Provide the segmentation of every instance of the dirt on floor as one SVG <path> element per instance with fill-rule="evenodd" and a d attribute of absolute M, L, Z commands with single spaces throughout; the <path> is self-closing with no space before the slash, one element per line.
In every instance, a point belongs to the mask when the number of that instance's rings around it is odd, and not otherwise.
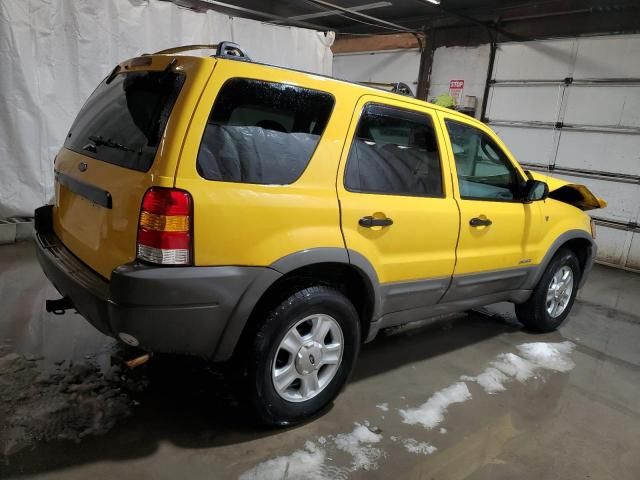
<path fill-rule="evenodd" d="M 7 353 L 0 357 L 0 453 L 7 456 L 40 442 L 65 439 L 77 441 L 89 435 L 100 435 L 110 430 L 117 421 L 130 415 L 135 401 L 131 397 L 131 392 L 144 388 L 146 382 L 130 378 L 127 371 L 116 365 L 106 373 L 90 361 L 66 361 L 54 365 L 37 358 L 30 358 L 14 353 Z"/>

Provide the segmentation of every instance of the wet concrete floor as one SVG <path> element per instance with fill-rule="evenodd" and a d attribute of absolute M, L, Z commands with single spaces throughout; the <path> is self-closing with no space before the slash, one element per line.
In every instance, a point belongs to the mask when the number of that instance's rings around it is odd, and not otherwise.
<path fill-rule="evenodd" d="M 121 367 L 123 352 L 76 314 L 55 315 L 44 313 L 44 301 L 57 295 L 39 269 L 30 243 L 0 247 L 0 478 L 155 478 L 224 479 L 228 478 L 381 479 L 547 479 L 640 479 L 640 275 L 596 265 L 568 321 L 558 333 L 537 335 L 520 330 L 509 305 L 504 304 L 385 335 L 363 347 L 353 378 L 333 405 L 315 419 L 303 425 L 278 431 L 255 426 L 244 410 L 242 399 L 233 394 L 235 377 L 223 369 L 185 358 L 159 357 L 131 373 Z M 543 366 L 519 382 L 514 376 L 503 380 L 504 390 L 490 394 L 471 379 L 461 384 L 470 396 L 457 400 L 447 396 L 463 375 L 476 376 L 503 354 L 521 354 L 520 344 L 531 342 L 568 342 L 576 344 L 568 359 L 557 368 Z M 433 428 L 403 422 L 407 410 L 426 405 L 437 417 Z"/>

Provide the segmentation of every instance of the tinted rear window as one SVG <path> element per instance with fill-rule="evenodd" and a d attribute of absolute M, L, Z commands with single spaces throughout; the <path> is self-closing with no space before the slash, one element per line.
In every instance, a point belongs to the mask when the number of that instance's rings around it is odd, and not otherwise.
<path fill-rule="evenodd" d="M 374 104 L 367 104 L 360 119 L 350 150 L 345 173 L 345 187 L 351 191 L 365 193 L 376 193 L 400 195 L 441 197 L 443 193 L 442 184 L 441 164 L 436 133 L 431 116 L 407 110 Z"/>
<path fill-rule="evenodd" d="M 197 169 L 202 177 L 211 180 L 260 184 L 290 184 L 300 176 L 309 162 L 329 119 L 334 103 L 333 97 L 327 93 L 285 84 L 237 78 L 226 82 L 219 93 L 212 109 L 202 140 L 197 161 Z"/>
<path fill-rule="evenodd" d="M 111 82 L 103 81 L 92 94 L 80 111 L 73 124 L 64 145 L 67 149 L 113 164 L 140 171 L 147 171 L 152 163 L 172 109 L 184 82 L 184 75 L 171 72 L 131 72 L 116 75 Z"/>

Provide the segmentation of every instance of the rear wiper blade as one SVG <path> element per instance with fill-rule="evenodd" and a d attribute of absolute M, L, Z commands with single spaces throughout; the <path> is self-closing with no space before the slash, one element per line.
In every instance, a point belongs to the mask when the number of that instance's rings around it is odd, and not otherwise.
<path fill-rule="evenodd" d="M 137 151 L 128 147 L 109 138 L 105 138 L 99 135 L 91 135 L 87 138 L 96 146 L 104 146 L 117 149 L 124 151 L 131 152 L 136 152 L 140 153 L 139 150 Z"/>

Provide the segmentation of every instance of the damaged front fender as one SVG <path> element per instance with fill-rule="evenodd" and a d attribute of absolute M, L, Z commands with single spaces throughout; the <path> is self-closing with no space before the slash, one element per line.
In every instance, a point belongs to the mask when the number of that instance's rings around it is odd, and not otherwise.
<path fill-rule="evenodd" d="M 601 208 L 605 208 L 607 205 L 606 201 L 601 198 L 597 197 L 584 185 L 567 182 L 559 179 L 550 177 L 536 172 L 530 172 L 534 179 L 547 183 L 549 190 L 549 198 L 557 200 L 574 206 L 584 211 Z"/>

